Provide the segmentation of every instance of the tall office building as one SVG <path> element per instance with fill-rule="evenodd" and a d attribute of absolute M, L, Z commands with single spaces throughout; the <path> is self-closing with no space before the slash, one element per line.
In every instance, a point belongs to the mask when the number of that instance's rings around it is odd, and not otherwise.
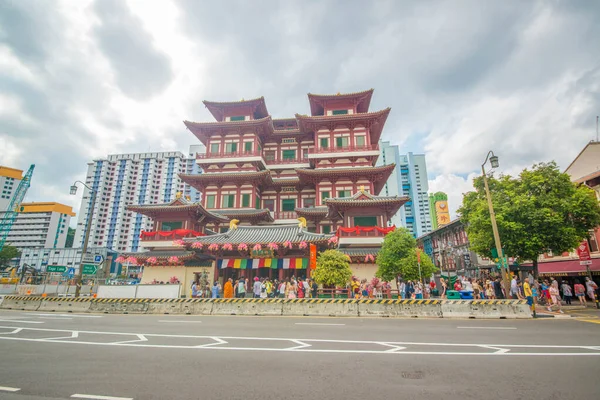
<path fill-rule="evenodd" d="M 189 192 L 192 201 L 199 199 L 199 195 L 187 188 L 177 175 L 191 169 L 190 164 L 196 160 L 194 149 L 189 149 L 193 156 L 189 157 L 178 151 L 110 155 L 106 158 L 94 160 L 88 164 L 86 184 L 94 189 L 97 193 L 95 206 L 93 210 L 89 246 L 104 247 L 117 251 L 137 251 L 141 245 L 139 239 L 141 230 L 151 230 L 153 225 L 149 217 L 127 211 L 126 206 L 133 204 L 152 204 L 167 203 L 175 199 L 178 192 Z M 91 207 L 92 197 L 89 190 L 85 188 L 83 195 L 73 247 L 83 247 L 88 215 Z"/>
<path fill-rule="evenodd" d="M 385 185 L 382 194 L 389 196 L 408 196 L 410 199 L 391 220 L 393 224 L 407 228 L 416 238 L 433 230 L 429 208 L 428 181 L 425 154 L 400 154 L 398 145 L 392 145 L 387 141 L 380 141 L 380 148 L 381 154 L 376 165 L 386 165 L 395 164 L 396 166 Z"/>
<path fill-rule="evenodd" d="M 8 167 L 4 166 L 0 166 L 0 212 L 6 211 L 7 208 L 19 184 L 23 178 L 23 171 L 21 170 Z"/>
<path fill-rule="evenodd" d="M 21 250 L 32 248 L 60 248 L 65 246 L 68 229 L 71 217 L 75 215 L 71 207 L 63 204 L 52 202 L 36 202 L 34 203 L 21 203 L 18 215 L 7 238 L 6 243 Z M 1 218 L 5 212 L 1 212 L 0 217 Z"/>

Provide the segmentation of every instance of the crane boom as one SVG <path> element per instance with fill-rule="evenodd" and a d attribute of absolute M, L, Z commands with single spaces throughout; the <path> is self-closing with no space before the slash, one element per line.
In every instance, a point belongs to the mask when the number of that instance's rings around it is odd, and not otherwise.
<path fill-rule="evenodd" d="M 35 166 L 32 164 L 18 186 L 16 191 L 12 198 L 6 211 L 0 221 L 0 251 L 2 250 L 9 234 L 20 210 L 20 206 L 30 185 L 31 179 Z"/>

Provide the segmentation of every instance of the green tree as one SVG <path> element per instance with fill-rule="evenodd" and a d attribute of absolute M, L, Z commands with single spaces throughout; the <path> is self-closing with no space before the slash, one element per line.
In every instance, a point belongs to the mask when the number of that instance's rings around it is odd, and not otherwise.
<path fill-rule="evenodd" d="M 416 240 L 406 228 L 399 228 L 386 235 L 380 252 L 377 257 L 377 262 L 378 268 L 376 276 L 386 281 L 394 281 L 400 276 L 406 280 L 417 280 L 420 278 L 419 273 L 419 267 L 417 253 L 419 253 L 420 257 L 421 277 L 428 277 L 437 270 L 431 259 L 417 247 Z"/>
<path fill-rule="evenodd" d="M 524 169 L 516 179 L 510 176 L 492 177 L 488 179 L 501 242 L 506 256 L 517 257 L 520 261 L 532 260 L 536 277 L 537 276 L 538 255 L 551 251 L 558 254 L 573 250 L 580 242 L 588 237 L 589 231 L 600 224 L 600 207 L 592 189 L 571 182 L 568 175 L 559 171 L 555 162 L 535 164 L 531 169 Z M 466 228 L 472 250 L 483 256 L 490 257 L 491 248 L 495 248 L 489 211 L 482 176 L 474 179 L 475 191 L 464 195 L 462 206 L 458 211 Z"/>
<path fill-rule="evenodd" d="M 349 265 L 350 261 L 348 256 L 336 250 L 327 250 L 320 253 L 317 259 L 317 266 L 312 275 L 313 279 L 318 283 L 322 284 L 326 287 L 339 286 L 343 287 L 352 279 L 352 271 Z"/>
<path fill-rule="evenodd" d="M 5 245 L 1 251 L 0 252 L 0 267 L 4 267 L 9 266 L 11 259 L 15 258 L 20 257 L 21 253 L 16 247 L 8 245 Z"/>
<path fill-rule="evenodd" d="M 67 238 L 66 236 L 65 248 L 72 248 L 73 246 L 74 238 L 76 229 L 72 228 L 69 227 L 68 229 Z"/>

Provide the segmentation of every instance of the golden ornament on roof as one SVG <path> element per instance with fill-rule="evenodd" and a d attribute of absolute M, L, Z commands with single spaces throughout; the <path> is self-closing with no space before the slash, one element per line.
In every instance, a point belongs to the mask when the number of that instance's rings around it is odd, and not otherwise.
<path fill-rule="evenodd" d="M 176 199 L 178 199 L 182 197 L 182 192 L 176 192 Z"/>
<path fill-rule="evenodd" d="M 299 217 L 298 219 L 299 223 L 298 226 L 302 228 L 306 228 L 307 227 L 307 223 L 306 218 L 302 217 Z"/>
<path fill-rule="evenodd" d="M 237 229 L 240 221 L 237 219 L 233 219 L 230 221 L 229 228 L 230 230 Z"/>

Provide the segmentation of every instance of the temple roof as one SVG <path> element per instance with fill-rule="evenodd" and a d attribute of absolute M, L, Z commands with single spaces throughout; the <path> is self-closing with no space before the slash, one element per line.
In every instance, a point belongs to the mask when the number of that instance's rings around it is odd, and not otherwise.
<path fill-rule="evenodd" d="M 319 206 L 315 207 L 301 207 L 295 208 L 296 213 L 300 216 L 315 217 L 325 217 L 328 211 L 328 208 L 323 206 Z"/>
<path fill-rule="evenodd" d="M 271 214 L 269 209 L 263 208 L 265 209 L 224 209 L 212 210 L 221 215 L 228 217 L 229 219 L 234 218 L 239 220 L 243 222 L 252 221 L 258 221 L 273 222 L 274 220 Z"/>
<path fill-rule="evenodd" d="M 183 261 L 195 258 L 196 256 L 195 252 L 191 251 L 187 251 L 183 249 L 176 249 L 172 250 L 155 250 L 140 252 L 133 252 L 121 253 L 118 255 L 125 257 L 134 257 L 140 260 L 144 261 L 151 257 L 154 257 L 158 260 L 165 260 L 173 256 L 177 257 L 182 261 Z"/>
<path fill-rule="evenodd" d="M 266 118 L 269 114 L 266 107 L 264 97 L 261 97 L 253 99 L 230 102 L 214 102 L 205 100 L 203 102 L 206 107 L 211 113 L 217 121 L 224 121 L 224 110 L 226 109 L 237 108 L 247 106 L 253 108 L 254 119 Z"/>
<path fill-rule="evenodd" d="M 299 124 L 300 130 L 304 132 L 315 132 L 321 129 L 327 129 L 332 131 L 341 126 L 352 129 L 357 126 L 364 126 L 370 129 L 371 144 L 377 144 L 391 108 L 387 108 L 380 111 L 363 113 L 351 114 L 320 116 L 311 116 L 296 114 Z"/>
<path fill-rule="evenodd" d="M 301 182 L 310 183 L 315 184 L 323 180 L 328 180 L 336 182 L 342 178 L 346 178 L 354 182 L 360 179 L 366 179 L 373 182 L 376 195 L 380 192 L 388 178 L 395 168 L 395 164 L 391 164 L 383 166 L 370 167 L 330 168 L 304 169 L 295 169 Z"/>
<path fill-rule="evenodd" d="M 364 191 L 359 191 L 350 197 L 340 198 L 330 198 L 325 200 L 325 203 L 329 209 L 329 216 L 337 215 L 337 211 L 343 211 L 349 208 L 364 207 L 376 207 L 386 212 L 389 216 L 396 214 L 400 207 L 411 199 L 406 196 L 376 196 Z"/>
<path fill-rule="evenodd" d="M 185 120 L 184 123 L 189 130 L 204 144 L 207 145 L 207 139 L 213 135 L 224 135 L 229 133 L 238 134 L 242 134 L 247 133 L 252 130 L 256 134 L 263 137 L 273 133 L 273 126 L 271 116 L 266 116 L 266 117 L 258 119 L 246 121 L 228 121 L 206 122 L 194 122 Z"/>
<path fill-rule="evenodd" d="M 189 212 L 197 213 L 197 217 L 204 216 L 207 220 L 211 220 L 217 222 L 226 222 L 230 219 L 219 214 L 206 210 L 201 203 L 192 203 L 183 198 L 177 198 L 169 203 L 142 205 L 130 205 L 125 208 L 130 211 L 145 215 L 151 218 L 156 218 L 157 215 L 166 213 Z"/>
<path fill-rule="evenodd" d="M 371 254 L 375 256 L 379 253 L 380 249 L 380 247 L 365 248 L 354 248 L 356 247 L 349 248 L 345 248 L 341 247 L 343 248 L 338 248 L 337 250 L 352 257 L 353 256 L 361 256 L 363 257 L 369 254 Z"/>
<path fill-rule="evenodd" d="M 358 113 L 364 113 L 368 112 L 371 99 L 374 89 L 370 89 L 362 92 L 328 95 L 308 93 L 309 102 L 310 102 L 311 113 L 313 116 L 324 115 L 324 104 L 328 101 L 337 101 L 341 100 L 352 101 L 352 103 L 356 104 Z"/>
<path fill-rule="evenodd" d="M 273 182 L 269 170 L 262 170 L 264 171 L 252 172 L 202 173 L 203 174 L 178 174 L 182 181 L 201 191 L 208 185 L 218 185 L 228 183 L 240 182 L 254 185 L 261 184 L 272 185 Z"/>
<path fill-rule="evenodd" d="M 236 244 L 244 243 L 250 246 L 256 244 L 260 244 L 265 245 L 272 242 L 277 243 L 282 243 L 288 240 L 293 243 L 298 243 L 302 241 L 309 243 L 324 243 L 334 235 L 330 235 L 318 234 L 309 232 L 297 224 L 291 224 L 289 225 L 246 226 L 239 226 L 224 233 L 214 235 L 195 238 L 184 239 L 187 243 L 196 242 L 200 242 L 204 244 L 210 244 L 214 243 L 221 244 L 227 243 Z"/>

